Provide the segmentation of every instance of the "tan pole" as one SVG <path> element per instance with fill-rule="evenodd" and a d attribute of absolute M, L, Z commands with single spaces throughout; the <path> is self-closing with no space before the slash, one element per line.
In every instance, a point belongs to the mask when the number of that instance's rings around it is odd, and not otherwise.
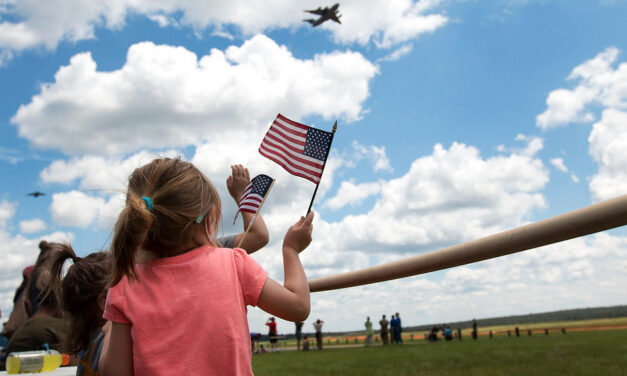
<path fill-rule="evenodd" d="M 350 272 L 309 280 L 310 292 L 316 292 L 345 288 L 402 278 L 472 263 L 539 247 L 550 244 L 626 225 L 627 221 L 627 194 L 554 217 L 483 238 L 420 255 L 389 263 Z"/>

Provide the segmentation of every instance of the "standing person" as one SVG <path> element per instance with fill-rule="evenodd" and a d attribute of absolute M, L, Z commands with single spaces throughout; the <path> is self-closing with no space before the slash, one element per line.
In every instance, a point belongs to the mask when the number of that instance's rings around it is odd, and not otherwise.
<path fill-rule="evenodd" d="M 309 351 L 310 349 L 310 343 L 308 335 L 305 334 L 303 338 L 303 351 Z"/>
<path fill-rule="evenodd" d="M 472 337 L 475 341 L 476 340 L 478 335 L 477 328 L 477 323 L 476 319 L 473 319 L 472 326 Z"/>
<path fill-rule="evenodd" d="M 65 317 L 69 318 L 69 330 L 63 351 L 70 354 L 78 354 L 77 376 L 99 375 L 102 350 L 108 338 L 111 323 L 102 318 L 111 268 L 109 252 L 101 252 L 93 253 L 83 258 L 77 256 L 70 245 L 58 243 L 48 243 L 54 248 L 50 257 L 51 269 L 51 287 L 61 290 L 61 301 Z M 64 265 L 69 258 L 74 262 L 69 268 L 63 277 Z"/>
<path fill-rule="evenodd" d="M 389 323 L 390 324 L 389 329 L 389 339 L 390 345 L 394 345 L 396 342 L 395 343 L 396 335 L 395 337 L 396 322 L 396 318 L 394 314 L 392 314 Z"/>
<path fill-rule="evenodd" d="M 279 351 L 278 346 L 277 329 L 277 325 L 274 317 L 270 317 L 265 323 L 269 328 L 268 336 L 271 347 L 270 351 L 273 352 L 277 352 Z"/>
<path fill-rule="evenodd" d="M 396 343 L 397 344 L 402 344 L 402 328 L 400 316 L 398 312 L 397 312 L 392 320 L 394 328 L 392 341 Z"/>
<path fill-rule="evenodd" d="M 383 346 L 388 345 L 388 320 L 387 320 L 385 315 L 383 315 L 381 320 L 379 322 L 381 328 L 380 332 L 380 336 L 382 340 L 382 344 L 385 345 Z"/>
<path fill-rule="evenodd" d="M 251 343 L 251 350 L 253 354 L 259 352 L 259 342 L 261 337 L 261 333 L 253 332 L 250 333 Z"/>
<path fill-rule="evenodd" d="M 366 322 L 364 323 L 366 330 L 366 335 L 365 346 L 371 346 L 374 332 L 373 329 L 373 324 L 370 320 L 370 318 L 368 315 Z"/>
<path fill-rule="evenodd" d="M 195 166 L 178 158 L 162 158 L 136 169 L 129 178 L 126 203 L 115 226 L 111 247 L 113 271 L 103 316 L 112 322 L 109 343 L 105 346 L 102 376 L 151 375 L 182 375 L 186 374 L 221 375 L 227 374 L 252 375 L 252 357 L 246 305 L 258 306 L 266 312 L 290 321 L 306 320 L 310 310 L 309 288 L 299 255 L 311 242 L 313 211 L 292 225 L 285 235 L 283 243 L 284 286 L 267 277 L 267 272 L 242 249 L 218 248 L 216 238 L 221 216 L 220 198 L 212 184 Z M 156 256 L 150 263 L 135 264 L 135 258 L 140 248 Z"/>
<path fill-rule="evenodd" d="M 316 336 L 317 350 L 322 350 L 323 348 L 322 333 L 322 327 L 324 323 L 324 321 L 317 319 L 313 324 L 315 330 Z"/>
<path fill-rule="evenodd" d="M 301 346 L 302 332 L 302 327 L 304 323 L 302 321 L 298 321 L 296 322 L 295 323 L 295 335 L 297 342 L 297 350 L 300 350 Z"/>

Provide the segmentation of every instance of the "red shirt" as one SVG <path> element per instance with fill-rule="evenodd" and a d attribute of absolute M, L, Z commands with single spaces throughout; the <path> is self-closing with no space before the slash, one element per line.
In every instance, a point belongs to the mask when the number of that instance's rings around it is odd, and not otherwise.
<path fill-rule="evenodd" d="M 277 334 L 276 327 L 276 321 L 272 321 L 270 322 L 266 322 L 266 325 L 269 326 L 269 335 L 275 335 Z"/>
<path fill-rule="evenodd" d="M 178 256 L 154 260 L 148 265 L 136 265 L 139 281 L 130 282 L 125 278 L 108 291 L 104 317 L 114 322 L 130 324 L 133 344 L 134 375 L 252 375 L 252 357 L 246 305 L 255 306 L 268 274 L 242 249 L 213 248 L 209 246 L 204 246 Z"/>

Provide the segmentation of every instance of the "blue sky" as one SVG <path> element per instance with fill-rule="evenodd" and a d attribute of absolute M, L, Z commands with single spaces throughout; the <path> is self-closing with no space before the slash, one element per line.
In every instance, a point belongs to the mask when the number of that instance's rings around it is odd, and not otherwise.
<path fill-rule="evenodd" d="M 224 203 L 224 234 L 241 231 L 241 222 L 231 226 L 235 208 L 223 185 L 232 163 L 244 163 L 254 175 L 265 172 L 278 180 L 262 211 L 272 237 L 269 245 L 254 256 L 274 279 L 282 281 L 281 239 L 287 229 L 306 209 L 315 186 L 289 174 L 256 152 L 264 132 L 277 113 L 329 131 L 337 118 L 339 126 L 314 209 L 317 213 L 313 242 L 302 258 L 308 277 L 318 277 L 389 262 L 486 236 L 627 193 L 627 3 L 613 0 L 556 2 L 526 0 L 464 1 L 342 1 L 342 25 L 327 23 L 315 29 L 302 22 L 302 10 L 332 3 L 274 1 L 261 5 L 236 0 L 227 7 L 212 1 L 155 3 L 119 1 L 114 8 L 108 2 L 54 1 L 48 2 L 0 0 L 0 258 L 0 308 L 6 321 L 22 268 L 35 260 L 39 239 L 70 241 L 80 255 L 108 247 L 112 226 L 123 203 L 124 182 L 131 170 L 159 155 L 182 155 L 200 167 L 219 188 Z M 338 291 L 312 294 L 311 322 L 320 316 L 328 330 L 359 330 L 365 318 L 399 311 L 406 325 L 412 325 L 592 306 L 625 304 L 627 234 L 619 229 L 510 256 L 421 276 Z M 253 307 L 249 312 L 251 330 L 263 331 L 266 314 Z M 292 332 L 291 323 L 279 322 L 279 331 Z M 25 194 L 36 189 L 47 193 L 35 199 Z"/>

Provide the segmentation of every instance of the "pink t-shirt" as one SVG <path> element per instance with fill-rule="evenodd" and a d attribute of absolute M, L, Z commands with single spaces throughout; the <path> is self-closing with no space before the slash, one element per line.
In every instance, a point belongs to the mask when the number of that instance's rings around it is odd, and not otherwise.
<path fill-rule="evenodd" d="M 104 318 L 119 323 L 130 324 L 133 344 L 134 375 L 252 375 L 252 358 L 246 306 L 255 306 L 268 273 L 243 250 L 204 246 L 187 253 L 173 257 L 158 259 L 147 265 L 136 265 L 139 280 L 129 283 L 126 277 L 108 291 L 104 314 Z"/>

